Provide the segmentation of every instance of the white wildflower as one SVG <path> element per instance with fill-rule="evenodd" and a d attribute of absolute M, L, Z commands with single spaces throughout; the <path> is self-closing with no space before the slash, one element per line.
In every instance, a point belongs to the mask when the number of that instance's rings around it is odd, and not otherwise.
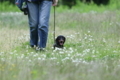
<path fill-rule="evenodd" d="M 44 54 L 40 55 L 44 58 L 46 58 L 46 55 Z"/>
<path fill-rule="evenodd" d="M 90 31 L 87 32 L 90 33 Z"/>
<path fill-rule="evenodd" d="M 10 52 L 10 54 L 13 54 L 13 52 Z"/>
<path fill-rule="evenodd" d="M 53 60 L 58 59 L 54 57 L 49 59 Z"/>
<path fill-rule="evenodd" d="M 106 43 L 105 37 L 104 39 L 103 37 L 103 42 Z"/>
<path fill-rule="evenodd" d="M 117 42 L 120 43 L 120 41 Z"/>
<path fill-rule="evenodd" d="M 70 56 L 70 54 L 67 55 Z"/>
<path fill-rule="evenodd" d="M 42 60 L 45 60 L 45 58 L 42 58 Z"/>
<path fill-rule="evenodd" d="M 31 62 L 31 60 L 28 61 Z"/>
<path fill-rule="evenodd" d="M 61 54 L 64 54 L 64 52 L 62 51 L 58 52 Z"/>
<path fill-rule="evenodd" d="M 5 59 L 3 58 L 0 59 L 3 61 L 5 61 Z"/>
<path fill-rule="evenodd" d="M 117 51 L 115 50 L 112 52 L 117 53 Z"/>
<path fill-rule="evenodd" d="M 40 56 L 39 58 L 38 56 L 38 60 L 41 60 Z"/>
<path fill-rule="evenodd" d="M 0 52 L 0 55 L 4 54 L 4 52 Z"/>

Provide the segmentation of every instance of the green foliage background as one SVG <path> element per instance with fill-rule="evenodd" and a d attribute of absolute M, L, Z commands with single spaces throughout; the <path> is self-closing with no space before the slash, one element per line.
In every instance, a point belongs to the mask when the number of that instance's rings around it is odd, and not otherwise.
<path fill-rule="evenodd" d="M 65 44 L 65 49 L 61 50 L 58 49 L 54 50 L 52 48 L 54 42 L 53 37 L 53 26 L 54 18 L 53 9 L 52 7 L 52 12 L 50 20 L 50 29 L 48 39 L 47 51 L 45 52 L 38 52 L 33 49 L 29 46 L 29 29 L 28 25 L 27 16 L 23 15 L 18 8 L 14 5 L 14 1 L 12 0 L 13 2 L 12 4 L 7 1 L 12 1 L 10 0 L 0 0 L 5 2 L 0 3 L 0 80 L 119 80 L 120 78 L 120 34 L 119 36 L 120 30 L 120 4 L 119 0 L 110 0 L 109 4 L 105 5 L 101 4 L 102 5 L 98 5 L 92 2 L 89 3 L 85 2 L 81 2 L 78 0 L 77 4 L 73 6 L 70 8 L 66 5 L 62 5 L 61 0 L 59 0 L 59 5 L 56 9 L 56 36 L 60 34 L 64 34 L 66 36 L 67 40 Z M 64 0 L 62 1 L 66 1 L 68 0 Z"/>
<path fill-rule="evenodd" d="M 120 3 L 119 0 L 110 0 L 108 4 L 106 5 L 102 4 L 98 5 L 91 0 L 87 0 L 91 2 L 86 2 L 86 0 L 73 0 L 68 2 L 67 0 L 59 0 L 58 6 L 57 6 L 59 10 L 60 11 L 69 10 L 73 11 L 71 10 L 81 12 L 87 12 L 93 10 L 95 10 L 99 12 L 106 10 L 113 10 L 118 9 L 119 11 L 120 7 Z M 14 3 L 16 2 L 13 0 L 1 0 L 0 3 L 0 12 L 4 11 L 5 12 L 9 12 L 7 11 L 12 12 L 20 11 L 16 6 Z"/>

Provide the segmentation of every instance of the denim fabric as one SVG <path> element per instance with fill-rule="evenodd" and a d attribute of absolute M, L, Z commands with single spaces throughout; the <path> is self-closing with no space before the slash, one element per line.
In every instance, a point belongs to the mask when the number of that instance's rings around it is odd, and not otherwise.
<path fill-rule="evenodd" d="M 27 1 L 34 2 L 45 1 L 53 1 L 51 0 L 25 0 Z"/>
<path fill-rule="evenodd" d="M 35 45 L 41 48 L 45 48 L 46 46 L 48 34 L 49 28 L 49 23 L 50 11 L 52 3 L 52 1 L 44 1 L 36 3 L 28 2 L 27 1 L 28 8 L 28 12 L 29 10 L 28 15 L 30 30 L 30 45 Z"/>
<path fill-rule="evenodd" d="M 29 1 L 33 1 L 31 2 L 38 1 L 42 1 L 40 0 L 26 0 Z"/>

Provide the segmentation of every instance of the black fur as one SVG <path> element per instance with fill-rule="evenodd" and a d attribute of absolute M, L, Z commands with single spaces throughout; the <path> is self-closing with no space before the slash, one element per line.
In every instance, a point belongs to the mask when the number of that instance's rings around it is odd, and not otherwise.
<path fill-rule="evenodd" d="M 55 39 L 54 50 L 56 46 L 58 48 L 63 48 L 64 46 L 64 42 L 65 44 L 66 38 L 62 35 L 60 35 Z"/>

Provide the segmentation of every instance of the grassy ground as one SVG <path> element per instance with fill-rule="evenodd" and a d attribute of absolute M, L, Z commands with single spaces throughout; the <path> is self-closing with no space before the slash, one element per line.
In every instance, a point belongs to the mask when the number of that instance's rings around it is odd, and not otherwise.
<path fill-rule="evenodd" d="M 120 71 L 119 73 L 120 67 L 120 39 L 119 35 L 120 29 L 120 21 L 119 16 L 120 18 L 120 12 L 116 10 L 114 11 L 105 11 L 101 13 L 100 13 L 93 11 L 85 13 L 73 12 L 73 10 L 69 10 L 61 13 L 56 13 L 56 36 L 61 34 L 65 36 L 67 40 L 65 44 L 65 48 L 62 50 L 58 49 L 54 50 L 52 49 L 53 43 L 53 13 L 51 14 L 50 23 L 49 35 L 47 47 L 47 51 L 45 52 L 37 52 L 29 46 L 29 29 L 28 25 L 27 16 L 25 16 L 21 13 L 14 12 L 4 12 L 6 13 L 1 12 L 0 15 L 0 48 L 0 79 L 3 80 L 41 80 L 94 80 L 119 80 L 120 78 Z"/>

